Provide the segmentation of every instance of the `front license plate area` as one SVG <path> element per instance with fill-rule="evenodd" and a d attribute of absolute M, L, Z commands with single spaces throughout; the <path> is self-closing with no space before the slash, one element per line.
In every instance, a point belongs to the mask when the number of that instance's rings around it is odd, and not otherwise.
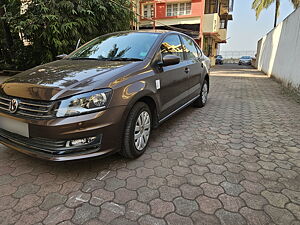
<path fill-rule="evenodd" d="M 8 118 L 0 116 L 0 128 L 12 133 L 21 135 L 22 136 L 29 138 L 29 131 L 28 124 L 23 122 Z"/>

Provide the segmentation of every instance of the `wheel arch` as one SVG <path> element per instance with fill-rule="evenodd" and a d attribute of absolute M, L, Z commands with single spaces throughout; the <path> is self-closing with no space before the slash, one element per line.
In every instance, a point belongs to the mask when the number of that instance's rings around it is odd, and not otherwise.
<path fill-rule="evenodd" d="M 158 125 L 158 103 L 156 99 L 152 93 L 142 93 L 144 94 L 139 94 L 132 99 L 127 106 L 125 112 L 124 111 L 124 116 L 125 120 L 123 122 L 124 126 L 125 126 L 129 113 L 134 105 L 138 102 L 143 102 L 149 106 L 152 115 L 153 125 L 155 127 L 159 126 Z"/>

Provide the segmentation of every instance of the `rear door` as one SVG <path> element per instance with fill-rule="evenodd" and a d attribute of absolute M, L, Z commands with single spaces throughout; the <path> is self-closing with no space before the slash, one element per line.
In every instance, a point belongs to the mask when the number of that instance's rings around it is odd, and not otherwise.
<path fill-rule="evenodd" d="M 184 35 L 181 35 L 182 40 L 183 48 L 186 54 L 186 61 L 189 72 L 190 80 L 189 78 L 190 95 L 190 99 L 197 97 L 200 93 L 201 89 L 201 83 L 203 79 L 203 69 L 204 71 L 203 64 L 203 58 L 201 54 L 200 56 L 199 50 L 196 45 L 194 41 L 190 38 Z"/>
<path fill-rule="evenodd" d="M 173 112 L 186 102 L 190 95 L 189 86 L 189 72 L 187 67 L 187 63 L 184 59 L 184 55 L 181 42 L 179 35 L 175 34 L 170 34 L 163 40 L 158 54 L 161 60 L 166 55 L 175 55 L 180 57 L 180 63 L 175 65 L 167 66 L 160 68 L 157 72 L 157 84 L 158 94 L 161 106 L 161 114 L 160 119 L 164 118 Z"/>

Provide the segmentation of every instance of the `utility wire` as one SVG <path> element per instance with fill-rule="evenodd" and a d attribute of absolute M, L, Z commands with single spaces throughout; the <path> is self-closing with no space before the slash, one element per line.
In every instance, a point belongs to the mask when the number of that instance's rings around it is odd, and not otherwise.
<path fill-rule="evenodd" d="M 191 30 L 187 29 L 179 28 L 169 25 L 163 23 L 153 19 L 149 18 L 146 17 L 132 10 L 127 7 L 124 6 L 119 3 L 114 1 L 115 0 L 108 0 L 113 3 L 114 3 L 114 4 L 119 6 L 131 12 L 137 16 L 142 17 L 142 18 L 147 20 L 150 21 L 155 22 L 167 27 L 171 28 L 172 30 L 176 30 L 180 31 L 187 32 L 195 33 L 196 31 Z"/>

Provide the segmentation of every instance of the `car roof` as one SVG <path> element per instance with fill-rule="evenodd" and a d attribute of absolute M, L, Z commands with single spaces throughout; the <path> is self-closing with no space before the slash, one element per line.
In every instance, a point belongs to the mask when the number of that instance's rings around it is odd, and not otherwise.
<path fill-rule="evenodd" d="M 153 33 L 164 33 L 177 32 L 172 30 L 167 30 L 153 29 L 140 29 L 142 30 L 134 31 L 132 32 L 138 32 Z"/>
<path fill-rule="evenodd" d="M 112 34 L 128 33 L 144 33 L 161 34 L 172 33 L 183 34 L 183 33 L 172 30 L 168 30 L 152 29 L 143 29 L 139 30 L 134 30 L 122 31 L 111 33 Z"/>

